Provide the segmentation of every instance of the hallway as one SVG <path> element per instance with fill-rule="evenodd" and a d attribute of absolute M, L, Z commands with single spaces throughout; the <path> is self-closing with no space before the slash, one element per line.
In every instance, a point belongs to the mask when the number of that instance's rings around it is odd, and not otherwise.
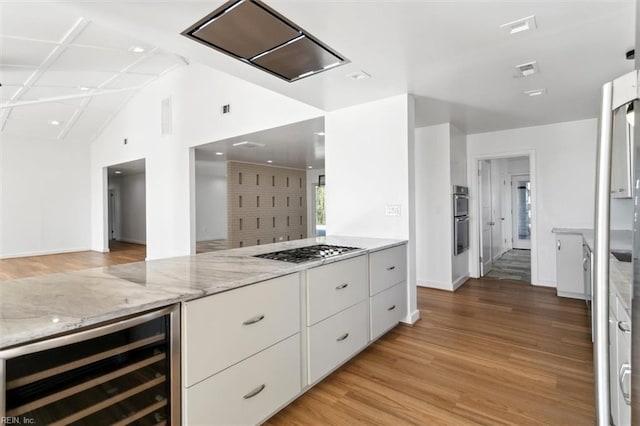
<path fill-rule="evenodd" d="M 513 280 L 520 281 L 531 284 L 531 251 L 523 249 L 512 249 L 506 252 L 493 262 L 492 269 L 484 277 L 500 280 Z"/>

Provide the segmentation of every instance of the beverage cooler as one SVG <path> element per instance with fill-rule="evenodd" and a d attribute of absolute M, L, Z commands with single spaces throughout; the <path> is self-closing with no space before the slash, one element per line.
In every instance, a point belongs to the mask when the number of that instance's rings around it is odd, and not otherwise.
<path fill-rule="evenodd" d="M 180 345 L 179 306 L 175 305 L 86 330 L 0 351 L 0 417 L 7 423 L 46 425 L 178 425 L 180 417 Z"/>

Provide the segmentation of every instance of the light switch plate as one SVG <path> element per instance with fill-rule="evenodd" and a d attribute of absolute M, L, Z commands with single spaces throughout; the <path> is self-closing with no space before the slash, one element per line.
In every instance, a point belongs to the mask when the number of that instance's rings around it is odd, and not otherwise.
<path fill-rule="evenodd" d="M 386 205 L 386 216 L 400 216 L 401 214 L 401 206 L 399 205 Z"/>

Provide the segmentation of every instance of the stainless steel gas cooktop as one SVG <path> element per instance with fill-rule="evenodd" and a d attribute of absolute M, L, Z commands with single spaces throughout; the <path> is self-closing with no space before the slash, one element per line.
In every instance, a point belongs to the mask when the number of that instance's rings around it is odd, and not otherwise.
<path fill-rule="evenodd" d="M 297 248 L 274 252 L 257 255 L 253 256 L 267 259 L 276 260 L 294 263 L 301 263 L 314 260 L 322 259 L 339 255 L 356 250 L 360 250 L 359 248 L 342 246 L 320 244 L 311 246 Z"/>

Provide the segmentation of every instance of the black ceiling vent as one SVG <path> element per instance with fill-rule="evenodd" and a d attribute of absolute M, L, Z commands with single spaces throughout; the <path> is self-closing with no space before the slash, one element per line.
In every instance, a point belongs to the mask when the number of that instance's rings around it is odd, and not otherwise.
<path fill-rule="evenodd" d="M 184 31 L 183 35 L 290 82 L 306 77 L 349 62 L 348 60 L 260 1 L 256 0 L 231 0 Z"/>

